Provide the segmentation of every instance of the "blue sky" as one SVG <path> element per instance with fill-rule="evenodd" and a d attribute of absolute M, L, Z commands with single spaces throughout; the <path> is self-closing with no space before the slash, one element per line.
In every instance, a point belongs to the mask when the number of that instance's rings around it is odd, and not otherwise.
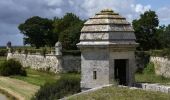
<path fill-rule="evenodd" d="M 63 16 L 66 12 L 72 12 L 79 16 L 82 18 L 87 19 L 91 16 L 92 16 L 97 12 L 105 8 L 111 8 L 116 12 L 120 13 L 122 16 L 126 17 L 129 22 L 130 22 L 134 19 L 139 18 L 139 15 L 145 11 L 149 10 L 150 9 L 156 11 L 160 21 L 160 25 L 164 24 L 166 25 L 170 24 L 170 0 L 0 0 L 0 46 L 5 45 L 9 41 L 11 41 L 13 45 L 23 45 L 23 37 L 20 33 L 17 27 L 18 27 L 19 24 L 24 22 L 24 21 L 32 16 L 39 16 L 48 18 L 59 17 Z"/>

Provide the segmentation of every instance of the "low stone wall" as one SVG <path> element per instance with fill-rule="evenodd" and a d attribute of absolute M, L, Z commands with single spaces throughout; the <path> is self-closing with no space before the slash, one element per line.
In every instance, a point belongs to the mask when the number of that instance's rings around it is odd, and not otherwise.
<path fill-rule="evenodd" d="M 168 86 L 157 84 L 141 83 L 138 83 L 138 87 L 139 85 L 141 86 L 137 88 L 142 88 L 143 90 L 156 91 L 167 93 L 170 93 L 170 86 Z"/>
<path fill-rule="evenodd" d="M 61 72 L 76 71 L 80 71 L 81 64 L 81 60 L 80 56 L 74 56 L 70 55 L 64 56 L 57 56 L 53 54 L 48 54 L 44 56 L 39 54 L 29 54 L 13 53 L 8 53 L 7 58 L 8 59 L 15 59 L 19 61 L 24 67 L 29 67 L 33 69 L 40 70 L 44 70 L 54 72 L 56 73 Z"/>
<path fill-rule="evenodd" d="M 157 75 L 161 75 L 165 77 L 169 77 L 170 79 L 170 60 L 168 58 L 160 57 L 152 57 L 149 59 L 151 60 L 149 61 L 154 63 L 155 71 Z"/>

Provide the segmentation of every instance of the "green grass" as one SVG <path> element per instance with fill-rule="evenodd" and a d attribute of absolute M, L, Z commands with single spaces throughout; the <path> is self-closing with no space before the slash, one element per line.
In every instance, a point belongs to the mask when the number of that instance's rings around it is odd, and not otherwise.
<path fill-rule="evenodd" d="M 59 80 L 60 75 L 58 74 L 49 73 L 45 72 L 42 72 L 30 69 L 26 69 L 27 73 L 27 77 L 21 76 L 11 76 L 11 78 L 13 78 L 21 80 L 29 83 L 32 84 L 39 86 L 46 84 L 44 83 L 50 82 L 48 83 L 55 82 L 58 78 Z"/>
<path fill-rule="evenodd" d="M 61 75 L 60 74 L 56 74 L 44 72 L 42 72 L 30 69 L 26 69 L 27 73 L 27 74 L 26 78 L 25 76 L 16 76 L 4 77 L 0 77 L 0 87 L 5 89 L 5 91 L 12 91 L 13 96 L 14 95 L 17 95 L 24 98 L 24 99 L 29 100 L 31 99 L 33 95 L 37 92 L 40 86 L 46 84 L 44 83 L 50 82 L 48 83 L 54 82 L 59 79 Z"/>
<path fill-rule="evenodd" d="M 11 78 L 13 78 L 21 80 L 29 83 L 32 84 L 39 86 L 45 84 L 47 82 L 55 82 L 55 80 L 56 80 L 61 76 L 59 75 L 56 74 L 56 75 L 52 73 L 42 72 L 30 69 L 26 69 L 27 73 L 27 77 L 23 76 L 11 76 Z M 6 57 L 0 57 L 0 64 L 6 60 Z"/>
<path fill-rule="evenodd" d="M 56 82 L 61 76 L 65 76 L 65 77 L 69 76 L 76 77 L 80 77 L 80 74 L 70 73 L 57 74 L 46 72 L 37 71 L 32 69 L 26 69 L 27 73 L 27 74 L 26 78 L 25 76 L 15 76 L 17 75 L 13 76 L 9 76 L 12 78 L 21 80 L 29 83 L 34 85 L 41 86 L 45 84 L 45 83 L 49 83 Z"/>
<path fill-rule="evenodd" d="M 20 100 L 20 99 L 24 100 L 22 99 L 26 100 L 30 100 L 31 97 L 38 91 L 39 87 L 40 86 L 33 85 L 26 82 L 11 78 L 7 77 L 0 77 L 0 89 L 7 92 L 12 95 L 19 99 Z"/>
<path fill-rule="evenodd" d="M 127 88 L 123 88 L 111 86 L 111 87 L 104 88 L 90 93 L 83 94 L 69 98 L 68 100 L 170 100 L 170 94 L 167 94 L 159 92 L 155 92 L 140 90 L 132 90 Z"/>
<path fill-rule="evenodd" d="M 159 83 L 165 85 L 170 85 L 170 78 L 167 78 L 153 74 L 136 74 L 135 77 L 136 82 L 145 83 Z"/>
<path fill-rule="evenodd" d="M 146 67 L 144 69 L 142 73 L 137 73 L 135 76 L 135 78 L 136 82 L 145 83 L 157 83 L 165 85 L 170 85 L 170 78 L 166 78 L 162 76 L 158 75 L 155 74 L 155 71 L 154 64 L 150 62 L 151 63 L 148 63 Z"/>

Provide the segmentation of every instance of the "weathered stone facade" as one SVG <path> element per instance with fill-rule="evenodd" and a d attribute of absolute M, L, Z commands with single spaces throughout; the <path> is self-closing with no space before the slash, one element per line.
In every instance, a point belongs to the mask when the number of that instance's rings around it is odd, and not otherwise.
<path fill-rule="evenodd" d="M 81 85 L 82 89 L 86 89 L 93 88 L 104 85 L 111 84 L 117 80 L 118 79 L 119 81 L 120 79 L 119 84 L 128 85 L 132 85 L 133 83 L 133 74 L 136 67 L 135 66 L 135 58 L 134 51 L 137 45 L 135 41 L 136 37 L 135 39 L 134 31 L 129 22 L 126 21 L 125 18 L 120 16 L 119 14 L 107 9 L 108 10 L 102 10 L 101 12 L 96 14 L 96 15 L 85 22 L 84 26 L 81 31 L 80 41 L 81 42 L 76 45 L 80 48 L 81 52 Z M 122 72 L 118 63 L 122 64 L 122 70 L 124 70 L 124 72 Z M 124 74 L 124 76 L 120 75 L 120 73 Z M 119 78 L 116 77 L 118 76 Z"/>
<path fill-rule="evenodd" d="M 170 79 L 170 60 L 168 58 L 160 57 L 152 57 L 149 59 L 151 60 L 149 61 L 154 63 L 155 71 L 155 72 L 157 75 L 161 75 L 165 77 L 169 77 Z"/>
<path fill-rule="evenodd" d="M 74 56 L 70 55 L 64 56 L 57 56 L 53 54 L 48 54 L 44 56 L 39 54 L 29 54 L 13 53 L 8 53 L 7 58 L 8 59 L 15 59 L 19 61 L 24 67 L 29 67 L 33 69 L 40 70 L 44 70 L 53 72 L 57 73 L 62 72 L 75 71 L 79 71 L 80 73 L 81 60 L 80 56 Z"/>

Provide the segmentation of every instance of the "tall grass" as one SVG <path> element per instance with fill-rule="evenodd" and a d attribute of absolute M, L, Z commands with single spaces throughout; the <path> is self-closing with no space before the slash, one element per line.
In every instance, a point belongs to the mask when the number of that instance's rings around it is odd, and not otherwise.
<path fill-rule="evenodd" d="M 146 67 L 144 69 L 142 73 L 136 73 L 135 77 L 135 81 L 137 82 L 144 83 L 158 83 L 166 85 L 170 85 L 170 78 L 166 78 L 162 76 L 158 75 L 155 74 L 155 71 L 154 64 L 150 62 L 151 63 L 148 63 Z"/>

